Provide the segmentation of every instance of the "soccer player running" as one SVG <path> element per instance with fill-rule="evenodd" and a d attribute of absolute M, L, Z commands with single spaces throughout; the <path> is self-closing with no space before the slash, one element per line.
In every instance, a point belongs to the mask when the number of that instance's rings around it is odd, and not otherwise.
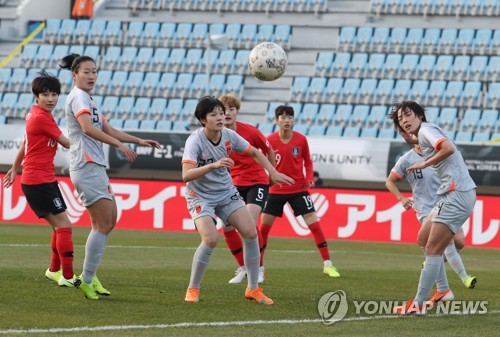
<path fill-rule="evenodd" d="M 263 154 L 251 145 L 234 131 L 224 127 L 225 111 L 224 105 L 219 100 L 205 95 L 198 103 L 195 110 L 195 115 L 203 127 L 193 132 L 186 141 L 182 163 L 182 178 L 187 183 L 185 195 L 188 209 L 202 240 L 193 257 L 190 281 L 185 298 L 185 302 L 198 302 L 201 282 L 212 255 L 218 239 L 215 217 L 219 217 L 225 225 L 230 224 L 240 233 L 244 241 L 243 257 L 248 275 L 248 285 L 245 291 L 245 298 L 264 304 L 270 305 L 274 302 L 264 294 L 262 289 L 258 287 L 258 277 L 260 254 L 255 222 L 232 182 L 229 169 L 234 166 L 234 161 L 229 157 L 233 151 L 249 155 L 269 172 L 271 180 L 277 183 L 293 184 L 294 180 L 278 172 Z"/>
<path fill-rule="evenodd" d="M 244 200 L 257 228 L 258 224 L 258 220 L 268 196 L 269 188 L 269 177 L 264 168 L 260 165 L 250 156 L 232 152 L 230 158 L 234 161 L 234 165 L 230 169 L 230 173 L 234 183 L 240 195 Z M 224 126 L 236 132 L 253 146 L 262 152 L 274 167 L 274 152 L 266 138 L 258 129 L 251 125 L 236 121 L 241 105 L 240 101 L 233 95 L 229 94 L 219 97 L 225 108 L 225 115 Z M 233 284 L 242 282 L 247 273 L 243 258 L 243 244 L 239 234 L 232 226 L 228 225 L 223 227 L 224 238 L 231 252 L 239 265 L 235 277 L 228 282 Z M 259 274 L 258 283 L 264 282 L 264 271 L 261 258 L 259 269 Z M 262 238 L 259 231 L 257 230 L 260 251 L 262 252 Z"/>
<path fill-rule="evenodd" d="M 283 209 L 287 201 L 296 216 L 302 216 L 313 236 L 316 245 L 324 262 L 323 272 L 331 277 L 340 277 L 338 270 L 332 265 L 326 239 L 324 235 L 308 189 L 314 187 L 313 166 L 306 137 L 299 133 L 292 130 L 294 122 L 294 109 L 289 106 L 280 105 L 275 110 L 276 121 L 280 130 L 267 137 L 275 153 L 276 169 L 280 172 L 286 174 L 295 180 L 294 185 L 274 185 L 270 187 L 270 195 L 262 213 L 260 229 L 263 240 L 263 247 L 266 247 L 270 230 L 276 217 L 282 217 Z M 304 167 L 306 175 L 303 174 Z M 264 248 L 261 255 L 264 255 Z"/>
<path fill-rule="evenodd" d="M 406 210 L 414 208 L 417 218 L 422 225 L 417 236 L 418 244 L 424 252 L 427 242 L 432 222 L 432 217 L 428 217 L 437 201 L 437 191 L 441 182 L 431 168 L 417 169 L 410 174 L 407 173 L 407 169 L 414 164 L 423 160 L 420 148 L 416 143 L 413 148 L 400 158 L 392 169 L 386 181 L 386 186 L 391 193 L 398 199 Z M 460 278 L 466 288 L 474 288 L 477 281 L 476 277 L 467 274 L 465 267 L 458 251 L 464 247 L 464 233 L 462 227 L 453 237 L 453 244 L 446 247 L 444 254 L 451 267 Z M 411 186 L 413 194 L 413 200 L 407 198 L 402 195 L 395 182 L 405 178 Z M 452 297 L 452 291 L 445 297 L 441 298 L 442 301 Z M 407 133 L 400 132 L 404 138 L 408 137 Z M 438 293 L 435 297 L 440 297 Z"/>
<path fill-rule="evenodd" d="M 45 274 L 46 278 L 57 283 L 61 286 L 72 287 L 74 282 L 73 257 L 72 225 L 65 210 L 67 208 L 59 188 L 55 175 L 54 159 L 58 143 L 67 148 L 71 147 L 67 137 L 63 135 L 51 114 L 57 104 L 61 89 L 60 81 L 49 73 L 41 71 L 32 83 L 32 89 L 36 102 L 25 117 L 26 122 L 24 139 L 16 156 L 14 164 L 4 177 L 4 188 L 11 187 L 22 164 L 23 172 L 21 179 L 21 186 L 30 207 L 39 218 L 43 218 L 49 223 L 53 230 L 51 244 L 52 251 L 51 258 L 51 263 Z"/>
<path fill-rule="evenodd" d="M 427 305 L 445 299 L 451 300 L 453 296 L 449 287 L 444 264 L 443 254 L 447 247 L 453 245 L 453 237 L 472 213 L 476 199 L 476 185 L 470 176 L 460 151 L 437 125 L 427 122 L 424 109 L 417 103 L 412 101 L 405 101 L 395 105 L 391 117 L 396 129 L 412 135 L 411 142 L 419 145 L 422 152 L 422 160 L 418 161 L 407 168 L 407 173 L 412 174 L 418 170 L 422 170 L 430 166 L 438 177 L 441 183 L 437 191 L 438 201 L 431 212 L 431 221 L 430 230 L 425 250 L 426 257 L 425 264 L 422 270 L 415 298 L 406 302 L 403 306 L 394 307 L 394 312 L 401 315 L 416 314 L 425 314 L 427 310 Z M 437 282 L 437 292 L 429 302 L 427 300 L 434 282 Z"/>
<path fill-rule="evenodd" d="M 106 296 L 110 295 L 109 291 L 103 287 L 96 275 L 97 269 L 101 262 L 107 242 L 109 234 L 116 225 L 117 217 L 117 206 L 106 171 L 106 161 L 103 146 L 103 142 L 117 148 L 128 161 L 136 160 L 137 154 L 121 142 L 134 143 L 144 146 L 160 147 L 159 142 L 152 140 L 144 140 L 117 130 L 113 128 L 102 114 L 100 108 L 91 97 L 90 93 L 94 87 L 97 79 L 97 69 L 95 61 L 91 57 L 83 55 L 71 54 L 63 58 L 60 64 L 61 68 L 71 70 L 75 84 L 66 100 L 65 107 L 70 143 L 70 178 L 90 216 L 92 228 L 86 242 L 85 257 L 82 274 L 76 278 L 75 285 L 88 299 L 95 300 L 99 299 L 98 294 Z"/>

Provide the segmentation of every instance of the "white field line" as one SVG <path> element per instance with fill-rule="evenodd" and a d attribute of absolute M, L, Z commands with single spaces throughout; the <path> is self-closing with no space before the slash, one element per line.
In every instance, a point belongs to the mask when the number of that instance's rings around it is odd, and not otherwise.
<path fill-rule="evenodd" d="M 278 324 L 297 324 L 322 323 L 322 319 L 304 319 L 302 320 L 266 320 L 244 321 L 209 322 L 189 322 L 166 324 L 144 325 L 118 325 L 87 327 L 61 328 L 37 329 L 27 329 L 23 330 L 19 329 L 0 330 L 0 334 L 25 334 L 48 333 L 60 333 L 91 331 L 107 331 L 128 330 L 132 329 L 139 330 L 178 328 L 203 327 L 219 327 L 240 326 L 255 325 Z M 347 318 L 334 324 L 341 324 L 345 322 L 364 321 L 378 319 L 393 319 L 397 318 L 401 319 L 414 317 L 416 316 L 404 317 L 400 317 L 396 315 L 377 315 L 373 316 L 363 316 Z M 429 314 L 428 317 L 460 316 L 473 315 L 478 315 L 499 314 L 500 310 L 494 310 L 484 314 L 477 314 L 464 312 L 445 315 Z"/>

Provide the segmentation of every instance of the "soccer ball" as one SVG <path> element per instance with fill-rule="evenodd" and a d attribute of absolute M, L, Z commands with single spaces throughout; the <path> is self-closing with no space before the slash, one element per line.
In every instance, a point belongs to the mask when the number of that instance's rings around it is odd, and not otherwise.
<path fill-rule="evenodd" d="M 263 81 L 273 81 L 279 78 L 284 74 L 287 64 L 287 56 L 284 50 L 277 44 L 270 42 L 263 42 L 253 48 L 249 56 L 249 63 L 250 73 L 256 78 Z"/>

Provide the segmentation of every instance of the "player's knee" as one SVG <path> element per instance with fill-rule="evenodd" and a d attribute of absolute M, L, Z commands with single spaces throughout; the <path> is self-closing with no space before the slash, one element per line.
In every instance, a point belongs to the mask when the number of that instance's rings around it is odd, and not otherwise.
<path fill-rule="evenodd" d="M 208 236 L 203 238 L 203 241 L 205 245 L 211 248 L 215 248 L 217 244 L 218 240 L 218 237 L 216 236 Z"/>

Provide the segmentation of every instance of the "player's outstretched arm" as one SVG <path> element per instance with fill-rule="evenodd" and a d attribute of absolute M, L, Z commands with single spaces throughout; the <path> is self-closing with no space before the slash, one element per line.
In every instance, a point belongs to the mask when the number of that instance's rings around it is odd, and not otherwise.
<path fill-rule="evenodd" d="M 14 162 L 11 168 L 6 174 L 4 177 L 4 181 L 3 184 L 4 188 L 8 188 L 11 187 L 14 181 L 21 166 L 22 162 L 24 158 L 25 148 L 25 141 L 24 139 L 19 149 Z"/>
<path fill-rule="evenodd" d="M 278 172 L 267 158 L 258 150 L 252 146 L 248 154 L 254 158 L 254 160 L 267 170 L 270 176 L 270 180 L 274 183 L 284 183 L 292 186 L 295 182 L 293 179 L 284 174 Z"/>
<path fill-rule="evenodd" d="M 199 179 L 204 176 L 212 170 L 225 167 L 225 168 L 229 168 L 234 166 L 234 161 L 230 158 L 224 158 L 214 163 L 208 164 L 203 166 L 197 167 L 190 162 L 183 162 L 182 167 L 182 178 L 184 182 L 188 182 Z"/>

